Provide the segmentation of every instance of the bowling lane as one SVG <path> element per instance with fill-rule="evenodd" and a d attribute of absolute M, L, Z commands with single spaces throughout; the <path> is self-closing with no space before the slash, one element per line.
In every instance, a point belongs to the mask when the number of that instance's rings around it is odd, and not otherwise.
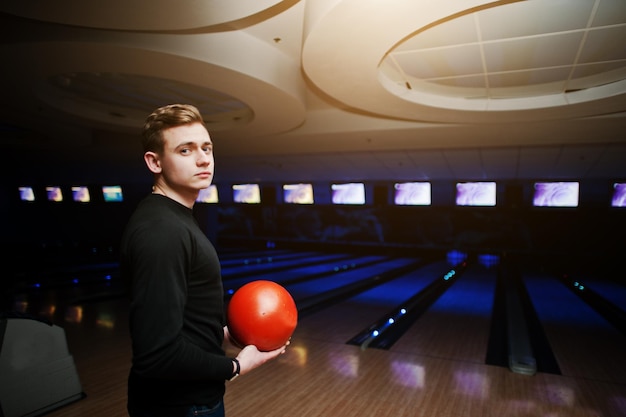
<path fill-rule="evenodd" d="M 351 255 L 343 254 L 330 254 L 311 252 L 313 253 L 305 253 L 300 256 L 295 256 L 288 259 L 280 260 L 264 263 L 243 264 L 243 265 L 226 268 L 222 269 L 222 276 L 223 280 L 227 280 L 266 273 L 270 273 L 273 271 L 283 270 L 298 266 L 309 265 L 336 259 L 348 258 Z"/>
<path fill-rule="evenodd" d="M 534 307 L 545 331 L 563 375 L 586 378 L 622 384 L 626 383 L 626 337 L 617 330 L 602 317 L 561 283 L 549 276 L 539 273 L 527 273 L 523 278 Z"/>
<path fill-rule="evenodd" d="M 431 306 L 389 350 L 396 352 L 402 352 L 479 363 L 484 363 L 487 351 L 496 281 L 496 269 L 488 269 L 479 265 L 471 265 L 466 270 L 439 299 L 434 302 Z"/>
<path fill-rule="evenodd" d="M 321 254 L 318 252 L 286 252 L 276 252 L 268 251 L 263 253 L 243 253 L 238 256 L 232 256 L 226 259 L 220 258 L 220 264 L 223 270 L 227 271 L 231 268 L 235 268 L 245 266 L 251 266 L 274 262 L 278 262 L 311 256 L 316 256 Z"/>
<path fill-rule="evenodd" d="M 626 311 L 626 286 L 615 282 L 596 278 L 591 278 L 581 277 L 580 282 L 616 306 Z"/>
<path fill-rule="evenodd" d="M 362 268 L 347 270 L 335 275 L 315 279 L 293 284 L 288 284 L 285 286 L 297 302 L 311 296 L 315 296 L 321 293 L 331 291 L 343 286 L 351 284 L 389 271 L 396 268 L 401 268 L 417 261 L 415 258 L 393 258 Z"/>
<path fill-rule="evenodd" d="M 295 280 L 300 280 L 304 281 L 313 278 L 322 274 L 326 274 L 335 276 L 348 270 L 361 267 L 376 262 L 381 262 L 388 258 L 383 256 L 376 256 L 354 257 L 346 258 L 342 256 L 329 256 L 327 259 L 317 262 L 313 265 L 298 267 L 280 271 L 272 271 L 234 279 L 229 279 L 224 282 L 224 289 L 226 294 L 231 294 L 238 288 L 248 282 L 255 280 L 270 280 L 285 285 L 289 282 Z"/>
<path fill-rule="evenodd" d="M 345 343 L 359 332 L 404 301 L 420 291 L 447 271 L 451 267 L 444 261 L 439 261 L 427 265 L 361 293 L 347 300 L 302 318 L 295 333 L 294 338 L 320 339 L 340 343 Z"/>
<path fill-rule="evenodd" d="M 217 252 L 220 259 L 223 263 L 228 264 L 232 262 L 236 262 L 244 259 L 255 259 L 261 257 L 274 257 L 292 254 L 296 253 L 295 251 L 286 249 L 282 250 L 274 249 L 252 250 L 240 250 L 230 249 L 232 250 L 220 249 L 218 247 Z"/>

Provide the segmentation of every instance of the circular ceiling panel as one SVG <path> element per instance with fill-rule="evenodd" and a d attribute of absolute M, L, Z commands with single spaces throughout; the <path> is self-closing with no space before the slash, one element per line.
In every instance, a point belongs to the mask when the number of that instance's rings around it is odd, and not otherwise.
<path fill-rule="evenodd" d="M 359 8 L 357 0 L 344 0 L 329 7 L 321 8 L 306 37 L 303 52 L 304 70 L 314 84 L 328 95 L 355 109 L 389 117 L 420 121 L 464 123 L 489 122 L 493 120 L 489 112 L 498 111 L 501 121 L 543 120 L 559 117 L 583 117 L 622 111 L 626 93 L 626 50 L 622 47 L 626 34 L 626 3 L 620 0 L 598 0 L 594 2 L 573 2 L 565 0 L 508 1 L 490 2 L 477 0 L 394 2 L 393 7 L 380 3 L 369 3 L 363 14 L 355 13 Z M 351 21 L 350 30 L 346 32 L 345 21 Z"/>
<path fill-rule="evenodd" d="M 427 97 L 437 94 L 441 106 L 453 109 L 498 109 L 507 104 L 491 105 L 494 100 L 510 100 L 507 107 L 520 110 L 539 107 L 568 105 L 568 94 L 613 84 L 612 88 L 602 88 L 585 96 L 591 101 L 624 90 L 624 83 L 618 83 L 626 79 L 626 52 L 622 40 L 626 38 L 626 21 L 609 25 L 597 9 L 609 6 L 611 2 L 568 2 L 568 14 L 561 13 L 565 4 L 561 1 L 545 0 L 512 3 L 465 13 L 451 19 L 445 19 L 405 39 L 388 51 L 380 65 L 380 76 L 385 85 L 397 85 L 412 91 L 401 93 L 404 99 L 420 103 Z"/>
<path fill-rule="evenodd" d="M 145 117 L 156 108 L 165 104 L 182 103 L 192 103 L 199 109 L 208 128 L 212 131 L 225 130 L 250 123 L 254 115 L 251 108 L 236 98 L 212 89 L 174 80 L 134 74 L 114 73 L 102 73 L 78 72 L 52 75 L 47 79 L 41 81 L 37 89 L 38 97 L 55 108 L 90 119 L 118 120 L 121 124 L 130 123 L 130 127 L 137 127 L 137 121 Z"/>
<path fill-rule="evenodd" d="M 162 105 L 174 103 L 190 103 L 200 108 L 210 130 L 223 132 L 222 137 L 240 137 L 264 135 L 288 130 L 302 123 L 304 116 L 304 106 L 301 99 L 290 83 L 286 73 L 278 74 L 284 82 L 273 84 L 271 78 L 263 73 L 270 71 L 262 65 L 257 66 L 259 72 L 256 76 L 189 57 L 151 50 L 97 43 L 41 42 L 19 47 L 19 55 L 10 44 L 0 47 L 0 53 L 14 57 L 11 66 L 0 68 L 0 76 L 16 80 L 12 88 L 16 97 L 32 106 L 38 101 L 69 116 L 89 121 L 92 125 L 125 130 L 140 128 L 149 112 Z"/>

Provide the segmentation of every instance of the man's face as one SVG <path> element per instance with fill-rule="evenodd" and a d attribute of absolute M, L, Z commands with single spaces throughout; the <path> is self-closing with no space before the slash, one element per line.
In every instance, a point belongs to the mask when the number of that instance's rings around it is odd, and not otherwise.
<path fill-rule="evenodd" d="M 213 144 L 205 127 L 201 124 L 196 123 L 168 129 L 162 132 L 164 143 L 163 153 L 159 155 L 162 179 L 167 187 L 179 193 L 191 192 L 196 193 L 200 190 L 209 187 L 212 181 L 214 170 Z"/>

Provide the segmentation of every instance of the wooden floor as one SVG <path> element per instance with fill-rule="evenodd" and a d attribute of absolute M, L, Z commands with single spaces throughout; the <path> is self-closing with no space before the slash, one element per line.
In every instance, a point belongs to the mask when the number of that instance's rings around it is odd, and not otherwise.
<path fill-rule="evenodd" d="M 462 316 L 446 317 L 433 312 L 424 317 L 422 339 L 418 327 L 411 330 L 407 337 L 390 350 L 366 349 L 347 344 L 343 329 L 362 314 L 373 314 L 367 309 L 351 308 L 349 301 L 301 318 L 287 353 L 274 361 L 228 384 L 225 405 L 229 417 L 257 416 L 272 417 L 353 417 L 360 416 L 490 417 L 516 416 L 567 417 L 626 417 L 626 384 L 594 374 L 590 377 L 585 374 L 588 363 L 580 363 L 579 371 L 568 369 L 568 376 L 539 373 L 533 376 L 518 375 L 503 367 L 485 365 L 478 352 L 484 352 L 486 340 L 484 321 L 468 318 L 464 328 Z M 130 347 L 127 323 L 127 302 L 122 297 L 94 301 L 60 311 L 60 306 L 44 308 L 64 330 L 86 397 L 49 413 L 50 417 L 126 416 L 126 380 L 130 362 Z M 479 337 L 463 336 L 468 332 L 478 333 Z M 626 353 L 621 351 L 620 366 Z M 589 356 L 604 354 L 590 351 Z M 442 330 L 437 334 L 432 330 L 438 327 Z"/>

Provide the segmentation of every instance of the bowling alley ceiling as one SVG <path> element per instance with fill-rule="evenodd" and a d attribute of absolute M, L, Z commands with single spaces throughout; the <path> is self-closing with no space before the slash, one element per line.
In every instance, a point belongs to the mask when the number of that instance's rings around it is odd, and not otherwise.
<path fill-rule="evenodd" d="M 530 0 L 526 1 L 436 0 L 248 0 L 132 1 L 85 2 L 76 0 L 34 1 L 0 3 L 0 28 L 2 39 L 0 142 L 19 166 L 15 175 L 33 175 L 32 163 L 53 170 L 90 168 L 106 175 L 125 177 L 143 169 L 137 134 L 147 114 L 160 105 L 177 102 L 193 103 L 201 110 L 216 146 L 216 181 L 236 181 L 433 179 L 626 178 L 626 2 L 622 0 Z"/>

